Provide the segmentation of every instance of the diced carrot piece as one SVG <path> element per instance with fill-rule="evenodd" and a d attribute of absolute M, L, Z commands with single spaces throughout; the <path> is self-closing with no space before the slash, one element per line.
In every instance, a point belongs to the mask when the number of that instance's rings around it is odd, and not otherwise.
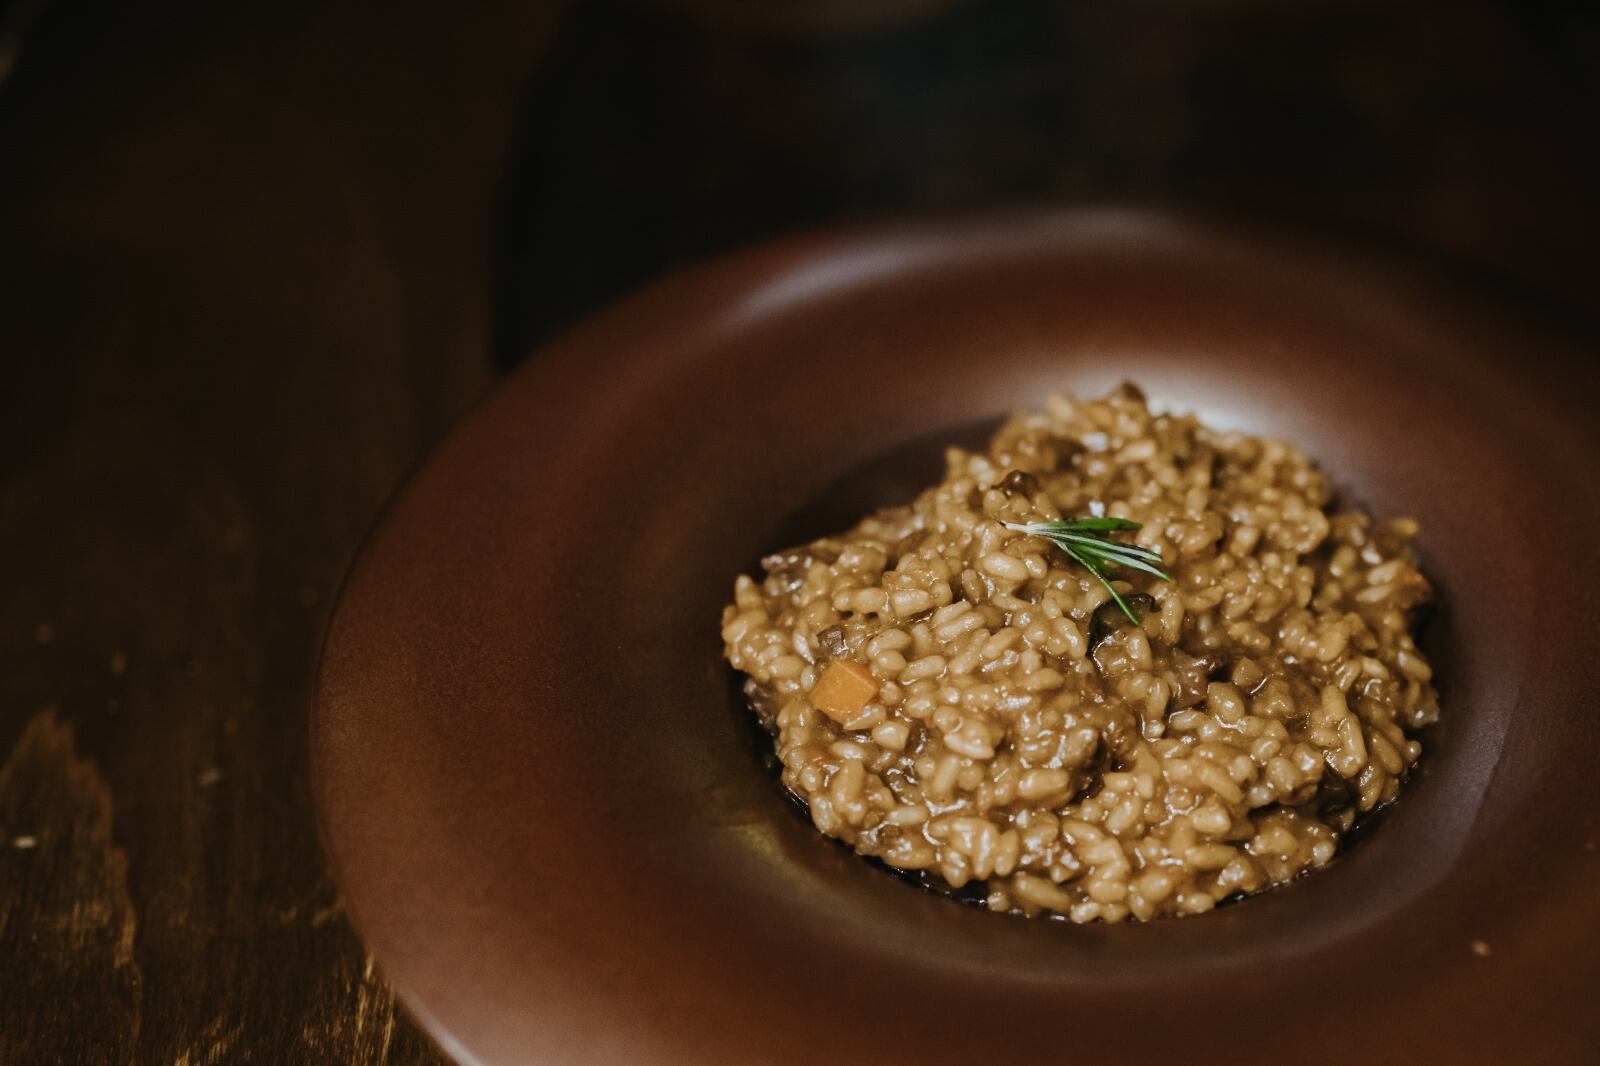
<path fill-rule="evenodd" d="M 865 666 L 845 659 L 830 664 L 819 677 L 810 695 L 811 703 L 837 722 L 842 723 L 858 714 L 877 693 L 881 686 Z"/>

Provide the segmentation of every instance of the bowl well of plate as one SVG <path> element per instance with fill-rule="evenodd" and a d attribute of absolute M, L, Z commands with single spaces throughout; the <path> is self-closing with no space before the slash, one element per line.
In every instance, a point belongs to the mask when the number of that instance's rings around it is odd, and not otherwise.
<path fill-rule="evenodd" d="M 450 1053 L 477 1062 L 814 1062 L 1239 1061 L 1292 1053 L 1293 1061 L 1579 1061 L 1600 1035 L 1587 1004 L 1600 976 L 1600 786 L 1594 773 L 1597 604 L 1584 568 L 1600 545 L 1594 365 L 1582 348 L 1460 283 L 1393 258 L 1141 212 L 1033 214 L 811 237 L 760 248 L 671 278 L 589 322 L 531 359 L 446 440 L 389 507 L 350 573 L 327 637 L 313 723 L 314 782 L 327 849 L 353 920 L 400 997 Z M 1409 789 L 1373 830 L 1317 875 L 1203 916 L 1115 926 L 1030 921 L 986 913 L 907 886 L 815 833 L 764 769 L 721 649 L 717 620 L 735 576 L 775 545 L 829 530 L 937 476 L 937 447 L 1059 391 L 1094 397 L 1131 378 L 1156 406 L 1297 444 L 1325 470 L 1342 496 L 1377 514 L 1415 516 L 1422 563 L 1440 598 L 1424 647 L 1436 665 L 1442 712 Z"/>

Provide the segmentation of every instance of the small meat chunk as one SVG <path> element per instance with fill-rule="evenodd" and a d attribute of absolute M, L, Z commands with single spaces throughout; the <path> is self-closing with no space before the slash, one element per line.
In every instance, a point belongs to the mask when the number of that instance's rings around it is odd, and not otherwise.
<path fill-rule="evenodd" d="M 879 683 L 865 666 L 849 660 L 840 660 L 832 663 L 823 671 L 810 695 L 811 703 L 838 723 L 843 723 L 858 714 L 876 695 L 880 687 Z"/>

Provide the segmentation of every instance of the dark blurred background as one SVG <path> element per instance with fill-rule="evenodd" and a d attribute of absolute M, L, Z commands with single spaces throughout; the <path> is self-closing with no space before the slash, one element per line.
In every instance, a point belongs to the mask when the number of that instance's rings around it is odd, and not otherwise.
<path fill-rule="evenodd" d="M 1600 4 L 1409 0 L 704 0 L 214 1 L 0 0 L 0 1062 L 438 1062 L 349 929 L 318 846 L 307 781 L 306 716 L 319 641 L 341 574 L 384 501 L 428 448 L 508 368 L 554 334 L 654 277 L 728 248 L 801 228 L 1043 203 L 1151 204 L 1322 233 L 1460 273 L 1594 341 L 1600 206 Z"/>
<path fill-rule="evenodd" d="M 1071 3 L 1054 0 L 884 5 L 883 24 L 829 29 L 827 16 L 804 24 L 801 4 L 772 4 L 766 18 L 727 16 L 729 5 L 589 3 L 571 12 L 552 58 L 528 92 L 501 238 L 499 353 L 504 362 L 621 292 L 682 263 L 793 228 L 860 219 L 1043 202 L 1111 201 L 1161 204 L 1307 226 L 1343 235 L 1433 250 L 1580 305 L 1590 300 L 1596 275 L 1590 250 L 1600 222 L 1600 5 L 1249 0 Z"/>

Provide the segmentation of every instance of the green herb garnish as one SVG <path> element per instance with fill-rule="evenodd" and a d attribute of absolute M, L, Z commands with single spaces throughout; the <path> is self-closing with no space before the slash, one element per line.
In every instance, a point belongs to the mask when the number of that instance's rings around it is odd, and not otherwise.
<path fill-rule="evenodd" d="M 1159 552 L 1138 545 L 1112 540 L 1111 533 L 1138 531 L 1142 524 L 1125 519 L 1108 517 L 1089 517 L 1076 519 L 1030 523 L 1003 523 L 1007 529 L 1046 539 L 1059 548 L 1098 579 L 1130 620 L 1137 626 L 1139 619 L 1110 582 L 1108 571 L 1113 568 L 1126 567 L 1143 571 L 1169 583 L 1173 579 L 1160 568 L 1162 558 Z"/>

